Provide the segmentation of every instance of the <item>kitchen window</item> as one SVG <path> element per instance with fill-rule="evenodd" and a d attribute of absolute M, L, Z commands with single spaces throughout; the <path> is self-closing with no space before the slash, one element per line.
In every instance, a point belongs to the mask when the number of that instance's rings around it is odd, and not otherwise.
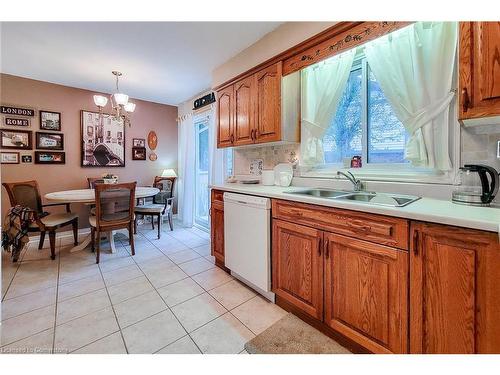
<path fill-rule="evenodd" d="M 370 69 L 365 57 L 361 55 L 354 60 L 350 74 L 335 115 L 323 139 L 323 143 L 325 158 L 325 164 L 341 164 L 356 155 L 362 156 L 364 165 L 391 164 L 407 164 L 404 158 L 404 149 L 407 139 L 407 135 L 403 125 L 398 119 Z"/>
<path fill-rule="evenodd" d="M 458 139 L 456 119 L 454 70 L 456 66 L 457 24 L 453 22 L 417 22 L 406 27 L 308 67 L 301 71 L 301 123 L 300 174 L 304 177 L 327 177 L 342 168 L 349 167 L 352 156 L 361 156 L 363 167 L 354 171 L 358 175 L 381 180 L 413 180 L 443 183 L 451 183 L 451 177 L 458 153 L 455 148 Z"/>

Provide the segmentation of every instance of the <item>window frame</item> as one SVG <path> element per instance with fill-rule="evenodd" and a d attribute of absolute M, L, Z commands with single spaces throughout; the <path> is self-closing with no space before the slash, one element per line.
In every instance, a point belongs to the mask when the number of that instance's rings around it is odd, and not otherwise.
<path fill-rule="evenodd" d="M 452 184 L 454 175 L 459 163 L 460 148 L 457 141 L 460 137 L 460 130 L 459 126 L 455 126 L 458 122 L 456 107 L 455 101 L 450 106 L 450 117 L 449 115 L 450 137 L 454 140 L 453 144 L 450 148 L 450 158 L 452 162 L 452 170 L 448 171 L 443 171 L 435 169 L 414 167 L 409 163 L 368 163 L 368 89 L 369 69 L 368 62 L 361 48 L 355 58 L 350 72 L 360 68 L 362 69 L 362 90 L 361 94 L 362 108 L 361 128 L 362 158 L 362 168 L 345 168 L 342 163 L 327 163 L 313 167 L 299 166 L 298 173 L 300 177 L 309 178 L 339 178 L 337 171 L 351 170 L 356 176 L 368 181 L 380 181 L 403 182 L 412 183 L 412 182 L 436 184 Z M 453 85 L 456 89 L 457 83 L 454 81 Z M 455 72 L 457 67 L 457 61 L 455 61 Z"/>
<path fill-rule="evenodd" d="M 407 163 L 377 163 L 369 162 L 368 154 L 369 148 L 369 141 L 368 137 L 369 133 L 369 97 L 368 88 L 369 74 L 370 72 L 368 62 L 363 52 L 361 52 L 354 59 L 350 72 L 351 73 L 361 68 L 361 107 L 362 107 L 360 124 L 361 130 L 361 152 L 363 167 L 372 170 L 377 170 L 386 169 L 387 167 L 405 170 L 411 170 L 416 168 Z M 326 163 L 322 165 L 316 166 L 315 169 L 324 169 L 330 167 L 342 167 L 342 163 Z"/>

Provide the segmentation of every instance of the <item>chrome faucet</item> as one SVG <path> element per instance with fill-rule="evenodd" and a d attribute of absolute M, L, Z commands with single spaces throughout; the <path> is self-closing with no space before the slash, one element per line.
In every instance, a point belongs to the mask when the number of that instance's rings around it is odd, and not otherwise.
<path fill-rule="evenodd" d="M 350 171 L 343 172 L 341 171 L 337 171 L 337 175 L 339 176 L 341 175 L 348 179 L 353 185 L 354 187 L 353 191 L 360 191 L 363 189 L 363 185 L 361 180 L 357 179 Z"/>

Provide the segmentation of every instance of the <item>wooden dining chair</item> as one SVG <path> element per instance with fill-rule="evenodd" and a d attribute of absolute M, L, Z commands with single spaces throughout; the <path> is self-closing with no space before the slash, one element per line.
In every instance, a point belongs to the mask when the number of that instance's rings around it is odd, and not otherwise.
<path fill-rule="evenodd" d="M 95 184 L 100 183 L 104 183 L 104 180 L 101 178 L 87 177 L 88 185 L 90 189 L 94 189 L 95 188 Z"/>
<path fill-rule="evenodd" d="M 129 243 L 131 247 L 132 255 L 135 255 L 135 251 L 133 234 L 134 216 L 134 209 L 136 182 L 131 183 L 111 184 L 95 184 L 95 201 L 96 203 L 95 216 L 89 216 L 89 222 L 91 226 L 91 239 L 92 251 L 96 251 L 96 263 L 99 263 L 100 257 L 100 236 L 101 232 L 109 232 L 119 229 L 128 229 L 129 235 Z M 97 236 L 97 244 L 95 242 Z"/>
<path fill-rule="evenodd" d="M 151 222 L 152 228 L 154 231 L 154 218 L 157 217 L 158 229 L 158 240 L 161 236 L 161 227 L 162 217 L 166 215 L 171 231 L 173 231 L 173 203 L 174 199 L 173 194 L 175 186 L 176 177 L 169 177 L 155 176 L 153 184 L 153 187 L 157 188 L 161 191 L 154 196 L 153 197 L 153 202 L 151 203 L 138 204 L 135 209 L 136 217 L 134 224 L 134 233 L 137 232 L 137 215 L 147 216 L 151 216 Z"/>
<path fill-rule="evenodd" d="M 159 240 L 161 236 L 161 217 L 167 213 L 170 226 L 171 230 L 173 230 L 171 213 L 172 211 L 173 198 L 163 192 L 159 192 L 158 194 L 153 197 L 153 203 L 140 205 L 137 205 L 134 210 L 136 217 L 134 221 L 134 233 L 137 233 L 137 215 L 151 216 L 152 226 L 154 230 L 154 218 L 157 217 L 157 228 L 158 232 L 157 236 Z"/>
<path fill-rule="evenodd" d="M 43 248 L 46 233 L 48 232 L 51 252 L 51 259 L 55 260 L 55 246 L 56 230 L 67 225 L 72 225 L 75 247 L 78 243 L 78 218 L 77 214 L 70 212 L 70 203 L 58 203 L 42 204 L 41 197 L 37 181 L 28 181 L 2 184 L 5 188 L 8 194 L 11 206 L 19 205 L 23 207 L 28 207 L 34 211 L 35 220 L 27 231 L 32 232 L 40 232 L 39 249 Z M 44 211 L 44 207 L 59 206 L 61 205 L 66 206 L 66 212 L 62 213 L 49 213 Z"/>

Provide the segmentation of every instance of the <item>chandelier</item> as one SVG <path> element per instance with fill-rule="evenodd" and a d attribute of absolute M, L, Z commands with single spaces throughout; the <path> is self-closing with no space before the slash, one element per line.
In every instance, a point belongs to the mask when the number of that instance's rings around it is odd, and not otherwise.
<path fill-rule="evenodd" d="M 113 111 L 112 115 L 114 119 L 118 120 L 118 121 L 122 120 L 126 124 L 131 125 L 129 114 L 135 111 L 136 104 L 128 101 L 129 96 L 125 94 L 120 92 L 119 87 L 119 77 L 122 76 L 122 73 L 118 71 L 112 71 L 112 73 L 116 78 L 116 92 L 110 96 L 110 101 Z M 93 97 L 95 105 L 99 108 L 99 113 L 102 117 L 103 114 L 102 109 L 107 105 L 108 99 L 107 97 L 100 95 L 94 95 Z"/>

